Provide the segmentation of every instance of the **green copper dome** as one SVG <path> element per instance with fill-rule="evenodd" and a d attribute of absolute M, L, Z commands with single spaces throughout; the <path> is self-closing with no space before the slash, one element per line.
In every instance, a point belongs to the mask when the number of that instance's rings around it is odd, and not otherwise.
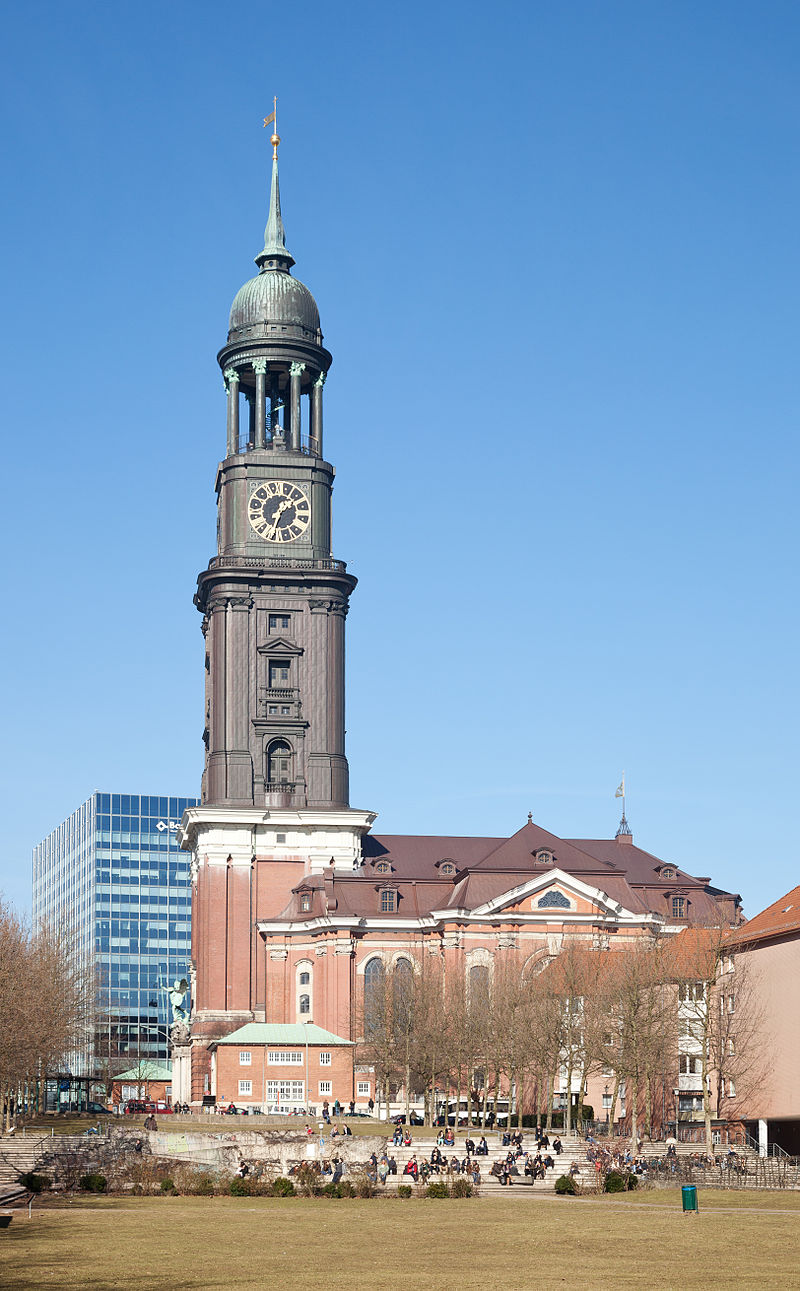
<path fill-rule="evenodd" d="M 229 342 L 247 339 L 293 337 L 321 344 L 322 340 L 318 307 L 308 288 L 285 270 L 265 269 L 242 286 L 235 298 L 231 308 L 228 338 Z"/>
<path fill-rule="evenodd" d="M 295 260 L 286 248 L 280 201 L 277 148 L 273 156 L 268 219 L 264 237 L 264 248 L 255 259 L 261 273 L 243 285 L 237 294 L 231 307 L 228 342 L 265 338 L 297 338 L 321 345 L 322 339 L 318 308 L 309 290 L 289 273 Z"/>

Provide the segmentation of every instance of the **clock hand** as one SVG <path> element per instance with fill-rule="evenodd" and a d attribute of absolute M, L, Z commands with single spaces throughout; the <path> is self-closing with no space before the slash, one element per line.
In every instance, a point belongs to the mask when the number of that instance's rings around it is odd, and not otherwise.
<path fill-rule="evenodd" d="M 280 520 L 284 512 L 291 507 L 292 503 L 285 499 L 278 504 L 273 520 L 273 526 L 270 535 L 270 540 L 274 539 L 280 524 Z"/>

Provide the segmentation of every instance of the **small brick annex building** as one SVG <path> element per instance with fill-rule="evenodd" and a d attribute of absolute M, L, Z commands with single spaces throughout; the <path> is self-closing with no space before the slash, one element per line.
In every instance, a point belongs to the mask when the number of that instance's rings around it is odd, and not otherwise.
<path fill-rule="evenodd" d="M 381 836 L 370 833 L 376 813 L 350 807 L 344 719 L 344 634 L 349 598 L 357 582 L 331 551 L 331 503 L 334 469 L 323 457 L 323 387 L 333 358 L 323 345 L 318 308 L 309 290 L 290 274 L 295 261 L 284 245 L 275 134 L 269 212 L 258 273 L 241 288 L 232 305 L 227 343 L 218 356 L 227 389 L 227 450 L 217 472 L 218 552 L 199 577 L 195 602 L 202 615 L 206 650 L 205 761 L 200 805 L 186 811 L 181 825 L 181 845 L 192 851 L 192 1102 L 220 1089 L 235 1101 L 264 1103 L 269 1073 L 245 1095 L 248 1079 L 236 1054 L 256 1051 L 255 1027 L 313 1025 L 328 1033 L 325 1045 L 350 1065 L 350 1089 L 363 1107 L 372 1085 L 352 1069 L 359 1003 L 372 975 L 404 958 L 411 968 L 435 951 L 449 969 L 491 968 L 496 951 L 513 947 L 528 961 L 554 956 L 566 938 L 580 938 L 597 947 L 619 947 L 657 928 L 673 933 L 723 908 L 733 925 L 740 920 L 739 897 L 690 876 L 635 845 L 624 818 L 614 839 L 561 839 L 530 821 L 508 838 Z M 316 1058 L 307 1078 L 309 1101 L 321 1102 Z M 280 1047 L 261 1037 L 259 1059 Z M 290 1081 L 306 1081 L 304 1064 Z"/>

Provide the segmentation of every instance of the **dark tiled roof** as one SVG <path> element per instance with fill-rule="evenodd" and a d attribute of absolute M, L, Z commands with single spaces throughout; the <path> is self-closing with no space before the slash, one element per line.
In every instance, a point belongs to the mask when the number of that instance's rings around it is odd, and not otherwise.
<path fill-rule="evenodd" d="M 441 909 L 475 909 L 555 867 L 606 893 L 633 914 L 656 913 L 670 919 L 672 893 L 686 894 L 689 901 L 689 917 L 693 922 L 708 919 L 715 914 L 717 897 L 731 907 L 738 898 L 676 869 L 675 879 L 661 878 L 662 860 L 627 841 L 562 839 L 530 822 L 509 838 L 454 836 L 367 835 L 363 843 L 364 867 L 352 874 L 326 871 L 324 880 L 307 878 L 299 884 L 280 918 L 290 920 L 314 918 L 328 912 L 343 917 L 379 916 L 378 888 L 386 882 L 398 892 L 397 917 L 413 918 Z M 299 889 L 312 890 L 311 911 L 300 912 Z M 454 861 L 457 871 L 452 877 L 441 873 L 440 864 L 445 859 Z M 553 865 L 536 861 L 535 853 L 545 848 L 553 855 Z M 391 872 L 382 875 L 374 867 L 380 860 L 391 864 Z"/>

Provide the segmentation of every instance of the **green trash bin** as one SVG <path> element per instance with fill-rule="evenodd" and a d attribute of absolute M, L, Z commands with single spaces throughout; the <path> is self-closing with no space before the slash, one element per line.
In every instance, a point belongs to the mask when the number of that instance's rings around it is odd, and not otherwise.
<path fill-rule="evenodd" d="M 698 1209 L 697 1189 L 695 1185 L 684 1185 L 682 1188 L 682 1203 L 683 1211 L 697 1213 Z"/>

